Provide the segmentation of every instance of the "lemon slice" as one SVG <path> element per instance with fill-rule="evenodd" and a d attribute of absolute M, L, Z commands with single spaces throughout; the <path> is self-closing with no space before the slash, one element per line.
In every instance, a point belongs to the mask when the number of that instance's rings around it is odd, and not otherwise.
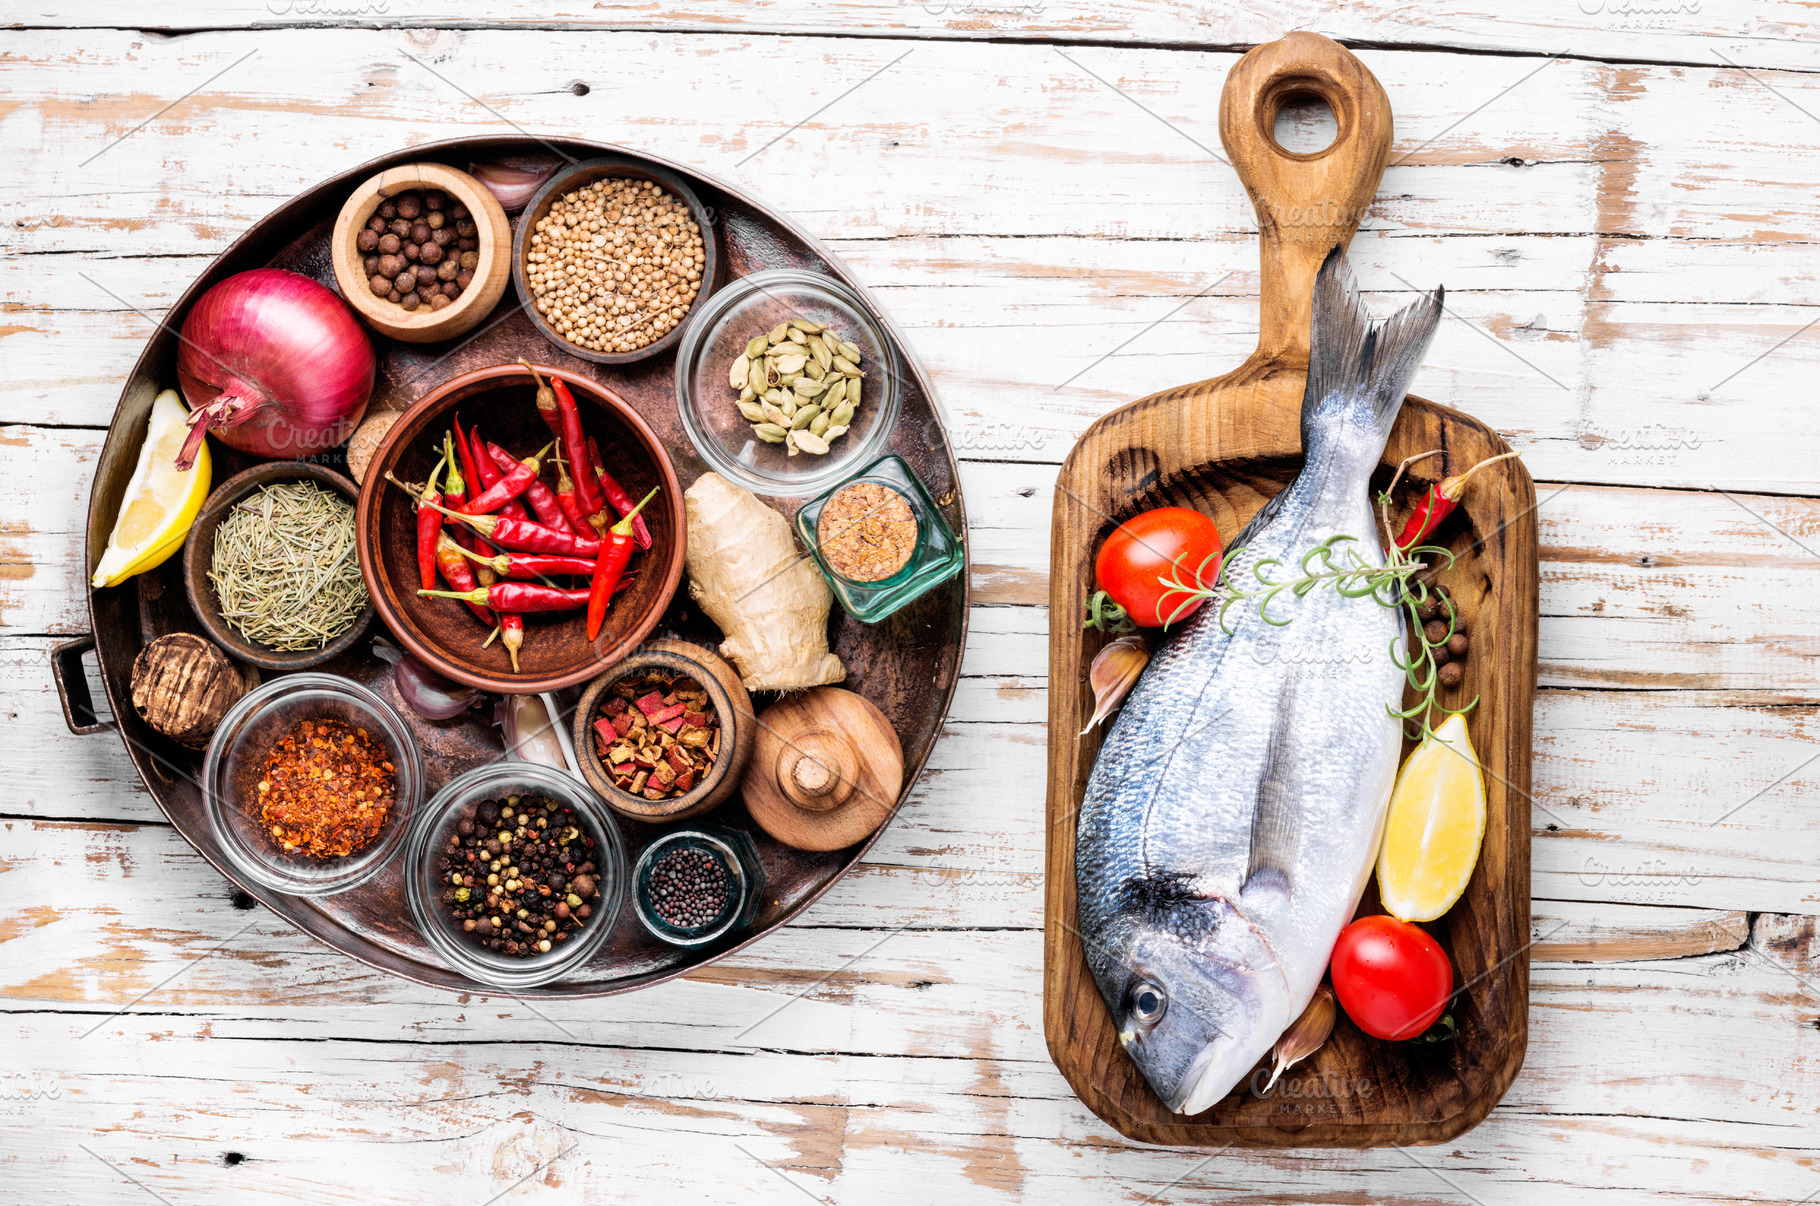
<path fill-rule="evenodd" d="M 1403 921 L 1428 921 L 1441 917 L 1463 893 L 1479 858 L 1486 822 L 1485 794 L 1481 768 L 1463 716 L 1451 716 L 1410 755 L 1397 775 L 1376 874 L 1384 910 Z"/>
<path fill-rule="evenodd" d="M 211 478 L 209 450 L 205 439 L 190 470 L 178 471 L 174 464 L 188 434 L 187 411 L 175 389 L 158 394 L 152 405 L 147 433 L 107 546 L 91 580 L 94 588 L 109 587 L 161 564 L 181 548 L 190 527 L 208 495 Z"/>

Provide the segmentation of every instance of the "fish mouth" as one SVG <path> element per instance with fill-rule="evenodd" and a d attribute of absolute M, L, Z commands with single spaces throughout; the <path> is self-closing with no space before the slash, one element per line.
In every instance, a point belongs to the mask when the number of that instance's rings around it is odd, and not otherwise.
<path fill-rule="evenodd" d="M 1198 1114 L 1208 1109 L 1229 1093 L 1255 1061 L 1245 1060 L 1238 1040 L 1221 1034 L 1209 1041 L 1195 1057 L 1181 1080 L 1178 1092 L 1173 1100 L 1167 1103 L 1172 1111 L 1184 1115 Z"/>

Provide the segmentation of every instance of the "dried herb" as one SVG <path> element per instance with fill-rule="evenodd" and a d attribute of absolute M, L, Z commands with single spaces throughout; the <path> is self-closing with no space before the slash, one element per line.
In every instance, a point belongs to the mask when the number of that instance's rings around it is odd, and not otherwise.
<path fill-rule="evenodd" d="M 236 505 L 217 528 L 209 575 L 224 621 L 249 640 L 285 652 L 319 649 L 349 629 L 368 606 L 368 595 L 360 574 L 356 550 L 354 508 L 336 493 L 308 480 L 265 487 Z"/>

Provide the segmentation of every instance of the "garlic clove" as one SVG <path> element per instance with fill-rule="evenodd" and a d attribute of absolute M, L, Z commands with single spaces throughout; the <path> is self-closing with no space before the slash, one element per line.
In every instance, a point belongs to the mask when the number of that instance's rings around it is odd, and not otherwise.
<path fill-rule="evenodd" d="M 1260 1094 L 1267 1094 L 1285 1070 L 1316 1052 L 1325 1044 L 1335 1024 L 1337 1009 L 1333 989 L 1322 983 L 1298 1019 L 1278 1040 L 1273 1050 L 1275 1065 L 1269 1080 Z"/>
<path fill-rule="evenodd" d="M 1137 681 L 1147 664 L 1150 655 L 1143 637 L 1133 634 L 1111 641 L 1100 650 L 1091 664 L 1088 682 L 1094 693 L 1096 709 L 1091 719 L 1079 735 L 1084 736 L 1096 725 L 1118 707 Z"/>

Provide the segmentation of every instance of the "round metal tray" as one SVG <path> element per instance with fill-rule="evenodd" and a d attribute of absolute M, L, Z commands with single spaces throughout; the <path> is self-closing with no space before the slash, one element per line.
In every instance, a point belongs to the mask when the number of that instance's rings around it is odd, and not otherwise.
<path fill-rule="evenodd" d="M 406 162 L 441 161 L 464 170 L 470 162 L 562 152 L 578 160 L 618 154 L 678 173 L 708 206 L 721 265 L 715 287 L 760 269 L 795 267 L 824 272 L 865 294 L 842 264 L 786 219 L 698 171 L 608 145 L 571 139 L 464 138 L 414 147 L 356 166 L 301 193 L 260 221 L 223 253 L 174 305 L 126 380 L 92 485 L 87 536 L 91 565 L 104 546 L 135 463 L 152 399 L 175 382 L 176 330 L 196 298 L 231 274 L 265 265 L 299 271 L 335 288 L 328 237 L 347 191 L 376 172 Z M 164 633 L 200 629 L 184 592 L 181 557 L 118 587 L 89 592 L 90 617 L 107 697 L 130 756 L 154 798 L 179 832 L 218 869 L 294 926 L 374 968 L 455 992 L 487 991 L 439 963 L 411 922 L 396 864 L 361 888 L 316 902 L 290 897 L 235 879 L 208 833 L 197 783 L 202 757 L 153 732 L 134 712 L 129 689 L 133 660 L 144 645 Z M 829 640 L 850 674 L 844 685 L 871 700 L 891 720 L 902 742 L 907 774 L 900 804 L 910 794 L 943 725 L 957 682 L 967 623 L 967 573 L 963 573 L 881 624 L 868 627 L 835 610 Z M 573 370 L 607 384 L 634 406 L 667 443 L 685 485 L 707 470 L 681 431 L 675 403 L 673 350 L 623 367 L 594 364 L 570 356 L 536 332 L 514 287 L 488 318 L 464 336 L 441 344 L 405 344 L 374 335 L 380 363 L 371 409 L 401 411 L 442 382 L 474 369 L 526 357 Z M 756 828 L 737 797 L 710 814 L 715 822 L 752 833 L 764 863 L 769 887 L 754 926 L 718 945 L 691 951 L 660 944 L 626 908 L 605 945 L 576 978 L 520 993 L 545 998 L 599 997 L 656 984 L 755 942 L 809 906 L 864 854 L 877 836 L 846 850 L 823 855 L 786 848 Z M 887 318 L 872 308 L 904 355 L 903 402 L 889 450 L 911 462 L 964 540 L 966 525 L 953 451 L 922 367 Z M 451 721 L 413 720 L 433 789 L 454 776 L 503 754 L 488 712 L 473 711 Z M 361 681 L 395 701 L 387 667 L 365 641 L 317 669 Z M 680 591 L 657 632 L 714 647 L 721 636 Z M 256 462 L 217 443 L 216 475 L 222 480 Z M 662 829 L 626 821 L 622 825 L 632 857 Z M 807 499 L 770 499 L 788 518 Z M 774 699 L 763 693 L 753 701 L 760 710 Z"/>

